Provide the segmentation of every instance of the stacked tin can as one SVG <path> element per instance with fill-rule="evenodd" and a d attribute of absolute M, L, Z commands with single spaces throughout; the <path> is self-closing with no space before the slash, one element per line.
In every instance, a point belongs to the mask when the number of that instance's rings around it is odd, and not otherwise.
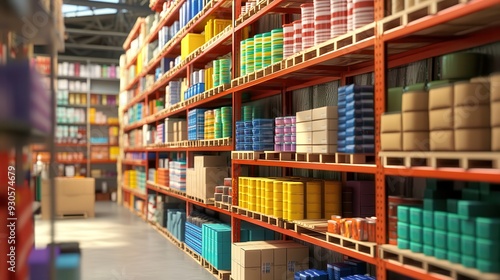
<path fill-rule="evenodd" d="M 293 50 L 293 54 L 295 54 L 301 51 L 302 51 L 302 22 L 301 20 L 297 20 L 293 22 L 294 38 Z"/>
<path fill-rule="evenodd" d="M 314 3 L 314 44 L 316 45 L 326 41 L 331 38 L 331 5 L 330 0 L 314 0 L 313 5 Z"/>
<path fill-rule="evenodd" d="M 315 37 L 315 12 L 313 3 L 307 3 L 301 5 L 302 32 L 302 49 L 306 49 L 314 45 Z"/>
<path fill-rule="evenodd" d="M 254 73 L 255 69 L 254 65 L 255 61 L 255 55 L 254 38 L 250 38 L 246 40 L 246 57 L 245 61 L 246 69 L 246 74 Z"/>
<path fill-rule="evenodd" d="M 254 70 L 257 71 L 261 69 L 262 67 L 262 59 L 263 53 L 262 49 L 263 43 L 263 34 L 258 34 L 254 36 Z"/>
<path fill-rule="evenodd" d="M 242 40 L 240 43 L 240 77 L 242 77 L 246 75 L 246 69 L 247 71 L 246 64 L 246 59 L 247 45 L 246 47 L 247 40 Z"/>
<path fill-rule="evenodd" d="M 231 76 L 230 72 L 231 64 L 230 59 L 225 58 L 223 59 L 219 59 L 219 81 L 220 85 L 229 84 L 231 80 Z"/>
<path fill-rule="evenodd" d="M 221 134 L 222 134 L 222 138 L 225 138 L 232 137 L 232 107 L 223 107 L 219 109 L 221 113 L 220 120 L 220 121 L 222 125 L 222 129 Z"/>
<path fill-rule="evenodd" d="M 252 108 L 254 107 L 250 106 L 242 106 L 242 120 L 236 122 L 236 150 L 243 151 L 252 151 L 253 147 L 252 145 L 253 137 Z"/>
<path fill-rule="evenodd" d="M 252 122 L 253 131 L 252 144 L 252 149 L 255 151 L 272 151 L 274 148 L 274 119 L 254 119 Z"/>
<path fill-rule="evenodd" d="M 294 152 L 296 149 L 296 137 L 295 116 L 288 116 L 286 117 L 279 117 L 275 119 L 275 151 L 281 151 Z"/>
<path fill-rule="evenodd" d="M 267 32 L 267 33 L 262 34 L 262 68 L 264 68 L 271 65 L 272 59 L 272 43 L 271 32 Z"/>
<path fill-rule="evenodd" d="M 281 61 L 283 59 L 284 43 L 283 28 L 278 28 L 280 29 L 275 29 L 271 31 L 271 64 L 274 64 Z"/>
<path fill-rule="evenodd" d="M 221 112 L 221 108 L 216 108 L 218 109 L 214 109 L 214 116 L 215 120 L 214 127 L 214 138 L 217 139 L 222 138 L 222 128 L 223 124 L 222 123 Z"/>
<path fill-rule="evenodd" d="M 347 0 L 331 0 L 331 37 L 334 38 L 341 35 L 345 34 L 347 31 Z"/>
<path fill-rule="evenodd" d="M 283 27 L 284 42 L 283 51 L 283 57 L 286 58 L 292 55 L 293 55 L 294 47 L 294 27 L 293 23 L 289 23 L 291 24 L 284 24 Z"/>
<path fill-rule="evenodd" d="M 221 85 L 220 76 L 219 74 L 220 70 L 220 64 L 219 60 L 214 60 L 213 63 L 213 83 L 214 87 L 219 87 L 217 86 Z"/>
<path fill-rule="evenodd" d="M 353 2 L 353 29 L 359 28 L 363 26 L 373 22 L 374 20 L 374 0 L 352 0 Z"/>
<path fill-rule="evenodd" d="M 205 139 L 214 139 L 214 123 L 215 125 L 214 111 L 212 110 L 206 110 L 204 114 L 204 133 Z"/>

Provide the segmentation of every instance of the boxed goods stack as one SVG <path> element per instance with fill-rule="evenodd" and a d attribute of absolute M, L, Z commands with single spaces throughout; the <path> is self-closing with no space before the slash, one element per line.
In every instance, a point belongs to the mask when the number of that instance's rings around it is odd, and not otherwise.
<path fill-rule="evenodd" d="M 214 139 L 214 132 L 215 120 L 214 111 L 212 110 L 208 110 L 204 112 L 204 138 L 202 139 Z"/>
<path fill-rule="evenodd" d="M 167 230 L 177 239 L 182 242 L 184 242 L 185 238 L 185 227 L 186 215 L 185 210 L 181 209 L 168 209 L 167 212 Z"/>
<path fill-rule="evenodd" d="M 231 183 L 232 185 L 232 179 L 230 178 L 224 178 L 224 185 L 222 186 L 217 186 L 215 187 L 214 200 L 217 202 L 221 202 L 229 204 L 232 204 L 232 188 Z"/>
<path fill-rule="evenodd" d="M 247 242 L 233 243 L 231 250 L 231 269 L 234 279 L 250 279 L 254 280 L 267 279 L 294 279 L 294 273 L 309 268 L 309 250 L 307 247 L 292 241 L 267 241 L 265 242 Z"/>
<path fill-rule="evenodd" d="M 293 23 L 293 54 L 295 54 L 301 52 L 302 50 L 303 45 L 302 44 L 302 20 L 295 20 Z"/>
<path fill-rule="evenodd" d="M 184 100 L 186 100 L 205 91 L 205 69 L 200 69 L 202 70 L 197 70 L 192 72 L 191 77 L 191 86 L 183 93 L 184 95 Z"/>
<path fill-rule="evenodd" d="M 231 63 L 230 59 L 226 58 L 215 60 L 213 62 L 213 83 L 214 87 L 217 87 L 221 85 L 229 84 L 231 80 L 231 75 L 230 71 L 231 67 Z"/>
<path fill-rule="evenodd" d="M 170 161 L 169 164 L 169 180 L 170 178 L 169 186 L 170 188 L 185 192 L 186 190 L 186 162 L 184 161 Z"/>
<path fill-rule="evenodd" d="M 254 119 L 252 122 L 253 131 L 252 134 L 253 135 L 252 142 L 252 147 L 254 151 L 272 151 L 274 148 L 274 119 Z"/>
<path fill-rule="evenodd" d="M 242 109 L 243 113 L 242 116 L 242 120 L 236 122 L 236 150 L 252 151 L 253 147 L 252 143 L 253 139 L 253 125 L 252 118 L 253 106 L 243 106 Z"/>
<path fill-rule="evenodd" d="M 232 136 L 232 107 L 220 107 L 222 108 L 215 109 L 214 112 L 215 113 L 214 136 L 216 139 L 225 138 L 231 138 Z"/>
<path fill-rule="evenodd" d="M 205 43 L 205 36 L 202 34 L 188 33 L 181 41 L 181 59 L 184 60 L 194 51 L 200 47 Z"/>
<path fill-rule="evenodd" d="M 455 151 L 455 136 L 453 120 L 454 116 L 454 106 L 453 102 L 454 92 L 454 85 L 450 83 L 441 83 L 438 85 L 429 87 L 429 96 L 428 100 L 429 112 L 429 124 L 430 136 L 429 134 L 430 143 L 429 147 L 431 151 Z"/>
<path fill-rule="evenodd" d="M 169 108 L 174 105 L 180 102 L 181 100 L 181 81 L 170 81 L 166 87 L 165 90 L 165 108 Z"/>
<path fill-rule="evenodd" d="M 202 245 L 203 247 L 202 238 L 202 230 L 203 224 L 219 223 L 219 221 L 211 217 L 201 213 L 193 212 L 187 219 L 185 225 L 185 243 L 198 254 L 202 255 Z"/>
<path fill-rule="evenodd" d="M 296 116 L 288 116 L 286 117 L 279 117 L 275 119 L 275 151 L 295 152 L 296 148 Z"/>
<path fill-rule="evenodd" d="M 374 153 L 374 117 L 373 86 L 363 86 L 349 85 L 338 88 L 338 117 L 339 123 L 338 128 L 338 152 L 351 154 L 358 153 Z"/>
<path fill-rule="evenodd" d="M 296 149 L 297 153 L 312 153 L 312 110 L 307 110 L 305 111 L 301 111 L 296 113 Z"/>
<path fill-rule="evenodd" d="M 204 223 L 202 227 L 202 257 L 219 270 L 231 270 L 231 226 L 224 224 L 208 224 Z"/>
<path fill-rule="evenodd" d="M 283 30 L 284 29 L 281 28 L 277 29 L 273 29 L 271 32 L 271 64 L 274 64 L 280 62 L 283 58 Z"/>
<path fill-rule="evenodd" d="M 402 116 L 401 112 L 393 112 L 391 113 L 386 113 L 382 115 L 381 126 L 381 149 L 384 151 L 402 151 Z"/>
<path fill-rule="evenodd" d="M 200 140 L 204 139 L 204 114 L 206 110 L 204 109 L 193 109 L 188 112 L 188 140 Z"/>
<path fill-rule="evenodd" d="M 491 140 L 492 146 L 492 151 L 500 151 L 500 72 L 495 74 L 491 75 L 490 80 L 491 96 L 490 94 L 491 100 L 491 120 L 492 136 Z"/>
<path fill-rule="evenodd" d="M 326 106 L 319 108 L 313 109 L 311 114 L 312 118 L 311 128 L 312 132 L 312 153 L 317 154 L 332 154 L 336 152 L 337 148 L 337 141 L 338 119 L 338 110 L 337 106 Z"/>
<path fill-rule="evenodd" d="M 429 96 L 428 92 L 424 91 L 423 87 L 420 89 L 408 87 L 402 97 L 402 121 L 403 151 L 425 151 L 429 149 L 428 145 L 429 133 Z"/>
<path fill-rule="evenodd" d="M 228 159 L 224 156 L 194 156 L 194 168 L 188 171 L 189 177 L 188 181 L 189 187 L 186 194 L 208 202 L 209 199 L 214 198 L 215 191 L 215 187 L 219 185 L 229 176 Z"/>
<path fill-rule="evenodd" d="M 330 0 L 313 0 L 314 18 L 314 45 L 317 45 L 330 39 L 331 37 L 331 5 Z"/>
<path fill-rule="evenodd" d="M 492 188 L 488 183 L 470 183 L 460 191 L 453 190 L 453 185 L 447 188 L 435 183 L 428 183 L 425 193 L 424 204 L 423 208 L 419 207 L 398 206 L 398 247 L 449 261 L 453 263 L 459 263 L 468 268 L 475 268 L 484 273 L 500 273 L 500 246 L 499 233 L 500 229 L 499 212 L 500 193 Z"/>

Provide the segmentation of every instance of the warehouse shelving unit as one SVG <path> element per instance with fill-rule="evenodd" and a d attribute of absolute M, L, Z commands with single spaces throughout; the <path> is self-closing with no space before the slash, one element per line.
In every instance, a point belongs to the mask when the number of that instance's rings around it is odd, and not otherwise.
<path fill-rule="evenodd" d="M 241 0 L 235 0 L 234 4 L 233 27 L 223 32 L 219 39 L 210 42 L 194 52 L 178 66 L 170 70 L 144 91 L 136 90 L 135 96 L 120 108 L 124 112 L 139 102 L 160 97 L 159 91 L 171 80 L 181 77 L 189 78 L 192 69 L 230 51 L 220 48 L 230 41 L 232 56 L 232 82 L 216 93 L 192 97 L 176 106 L 145 117 L 141 120 L 123 127 L 123 132 L 128 132 L 168 117 L 185 116 L 190 109 L 232 104 L 233 108 L 233 122 L 240 119 L 243 92 L 252 92 L 250 100 L 257 100 L 276 95 L 281 95 L 283 115 L 292 113 L 292 98 L 291 91 L 337 80 L 344 86 L 355 75 L 375 72 L 375 127 L 376 161 L 372 164 L 319 163 L 255 159 L 232 159 L 233 193 L 233 205 L 230 211 L 201 203 L 165 186 L 160 186 L 148 181 L 146 190 L 177 198 L 186 202 L 188 214 L 191 205 L 197 205 L 230 216 L 232 221 L 233 242 L 240 241 L 240 221 L 249 222 L 288 236 L 377 265 L 377 279 L 388 279 L 387 270 L 413 277 L 440 280 L 442 275 L 393 260 L 385 259 L 380 247 L 388 243 L 386 176 L 416 177 L 500 183 L 500 172 L 499 168 L 478 169 L 384 166 L 380 156 L 380 132 L 381 116 L 386 111 L 387 69 L 460 50 L 500 41 L 499 24 L 497 16 L 500 12 L 500 0 L 479 0 L 427 1 L 419 4 L 420 13 L 416 13 L 416 9 L 404 10 L 393 15 L 386 15 L 386 3 L 380 0 L 375 0 L 375 22 L 366 26 L 291 56 L 278 63 L 243 77 L 239 76 L 239 47 L 243 29 L 253 24 L 264 16 L 271 13 L 292 14 L 300 13 L 300 4 L 313 1 L 260 1 L 244 15 L 240 15 Z M 377 221 L 376 234 L 377 252 L 373 257 L 290 229 L 277 226 L 251 216 L 238 213 L 238 179 L 242 166 L 258 166 L 279 167 L 286 171 L 293 168 L 355 173 L 374 174 L 376 186 L 376 213 Z M 153 73 L 161 58 L 179 55 L 179 42 L 188 32 L 199 31 L 205 19 L 224 6 L 227 1 L 210 1 L 206 9 L 177 34 L 140 74 L 121 90 L 133 90 L 143 76 Z M 227 146 L 199 147 L 160 147 L 156 146 L 124 148 L 124 152 L 185 152 L 189 167 L 194 151 L 229 151 L 235 148 L 233 143 Z M 184 1 L 180 0 L 175 4 L 145 41 L 142 47 L 155 40 L 161 26 L 170 24 L 177 19 L 177 12 Z M 131 40 L 137 37 L 143 21 L 139 19 L 123 47 L 128 50 Z M 466 269 L 471 272 L 463 274 L 474 279 L 489 279 L 487 275 L 479 273 L 473 269 Z M 151 160 L 138 161 L 124 160 L 122 164 L 148 166 Z M 123 193 L 145 199 L 145 194 L 123 187 Z M 135 63 L 137 56 L 126 62 L 128 67 Z M 160 1 L 156 1 L 151 7 L 156 11 Z M 448 276 L 457 278 L 456 274 L 449 272 Z M 231 100 L 224 98 L 230 96 Z"/>

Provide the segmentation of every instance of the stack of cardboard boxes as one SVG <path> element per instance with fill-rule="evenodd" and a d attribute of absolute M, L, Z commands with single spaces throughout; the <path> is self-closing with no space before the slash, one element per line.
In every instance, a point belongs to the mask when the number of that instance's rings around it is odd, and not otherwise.
<path fill-rule="evenodd" d="M 337 106 L 327 106 L 323 107 L 299 112 L 297 112 L 296 117 L 297 144 L 296 151 L 300 153 L 329 154 L 335 153 L 337 149 L 338 112 Z"/>
<path fill-rule="evenodd" d="M 231 267 L 232 274 L 234 279 L 245 280 L 267 280 L 282 279 L 293 280 L 295 272 L 301 271 L 309 268 L 309 251 L 308 247 L 302 245 L 291 241 L 258 241 L 254 242 L 233 243 L 231 253 L 232 258 Z"/>
<path fill-rule="evenodd" d="M 454 151 L 455 149 L 454 139 L 455 139 L 453 119 L 454 115 L 453 95 L 454 89 L 453 84 L 445 84 L 437 87 L 430 88 L 429 93 L 429 108 L 430 150 L 433 151 Z"/>
<path fill-rule="evenodd" d="M 165 120 L 164 131 L 165 134 L 164 143 L 177 142 L 187 140 L 187 123 L 185 119 L 180 119 L 166 118 Z"/>
<path fill-rule="evenodd" d="M 403 142 L 403 151 L 425 151 L 429 149 L 428 138 L 429 140 L 429 93 L 423 90 L 417 90 L 413 91 L 409 91 L 403 94 L 402 101 L 402 120 Z"/>
<path fill-rule="evenodd" d="M 217 186 L 224 182 L 224 178 L 229 176 L 228 158 L 224 156 L 196 156 L 194 159 L 194 168 L 189 168 L 187 171 L 187 181 L 186 194 L 193 197 L 208 201 L 209 198 L 214 198 L 215 188 Z"/>
<path fill-rule="evenodd" d="M 500 151 L 500 73 L 496 73 L 498 74 L 491 75 L 490 79 L 491 85 L 490 83 L 491 93 L 491 114 L 492 142 L 492 151 Z"/>

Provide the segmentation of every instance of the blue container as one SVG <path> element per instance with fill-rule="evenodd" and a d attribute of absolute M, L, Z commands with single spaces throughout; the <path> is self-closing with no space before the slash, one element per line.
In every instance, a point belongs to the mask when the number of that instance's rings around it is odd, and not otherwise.
<path fill-rule="evenodd" d="M 374 144 L 374 135 L 364 135 L 360 136 L 347 136 L 346 139 L 346 145 L 355 145 L 370 144 Z"/>
<path fill-rule="evenodd" d="M 253 125 L 252 121 L 244 121 L 245 128 L 253 128 Z"/>
<path fill-rule="evenodd" d="M 366 117 L 362 118 L 356 118 L 350 119 L 346 121 L 346 126 L 349 127 L 368 126 L 374 126 L 375 122 L 373 117 Z M 340 123 L 339 125 L 339 130 L 340 128 Z"/>
<path fill-rule="evenodd" d="M 254 119 L 252 122 L 254 128 L 274 128 L 274 119 Z"/>
<path fill-rule="evenodd" d="M 255 143 L 252 145 L 253 151 L 273 151 L 274 149 L 274 144 L 264 143 Z"/>
<path fill-rule="evenodd" d="M 374 107 L 374 103 L 373 99 L 367 99 L 363 100 L 363 99 L 361 100 L 352 100 L 351 102 L 347 102 L 346 106 L 346 110 L 361 109 L 373 109 Z"/>
<path fill-rule="evenodd" d="M 374 127 L 370 126 L 365 126 L 367 127 L 355 127 L 347 128 L 346 131 L 346 137 L 353 136 L 373 135 L 374 135 Z"/>
<path fill-rule="evenodd" d="M 249 136 L 253 136 L 253 129 L 244 129 L 244 135 Z"/>
<path fill-rule="evenodd" d="M 345 140 L 347 136 L 345 135 L 347 135 L 345 131 L 339 131 L 337 134 L 337 139 L 340 140 Z"/>
<path fill-rule="evenodd" d="M 254 136 L 261 135 L 270 135 L 268 136 L 274 137 L 274 129 L 272 128 L 262 128 L 264 129 L 258 128 L 253 128 L 253 134 Z"/>
<path fill-rule="evenodd" d="M 346 115 L 347 119 L 357 118 L 372 117 L 374 116 L 374 109 L 372 108 L 366 108 L 364 109 L 358 109 L 346 110 L 345 117 Z"/>
<path fill-rule="evenodd" d="M 274 143 L 274 137 L 266 135 L 259 135 L 257 136 L 253 136 L 252 139 L 253 142 L 259 142 L 264 144 L 265 143 Z"/>
<path fill-rule="evenodd" d="M 345 153 L 351 153 L 349 154 L 360 153 L 374 153 L 375 149 L 374 145 L 372 144 L 365 144 L 363 145 L 346 145 L 345 149 Z"/>

